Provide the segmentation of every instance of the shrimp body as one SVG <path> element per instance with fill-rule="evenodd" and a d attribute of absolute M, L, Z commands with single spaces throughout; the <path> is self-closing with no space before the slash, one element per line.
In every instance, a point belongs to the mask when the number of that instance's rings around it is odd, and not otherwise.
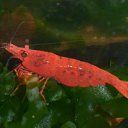
<path fill-rule="evenodd" d="M 85 62 L 70 58 L 59 56 L 53 53 L 49 52 L 42 51 L 36 50 L 31 50 L 27 44 L 24 49 L 16 46 L 12 44 L 8 44 L 5 49 L 14 55 L 14 56 L 22 61 L 21 65 L 28 71 L 37 74 L 42 77 L 44 78 L 48 81 L 49 78 L 53 78 L 60 83 L 67 86 L 74 87 L 78 86 L 83 87 L 93 86 L 110 84 L 111 85 L 117 89 L 121 94 L 127 98 L 128 98 L 128 82 L 123 81 L 114 75 L 102 69 L 98 68 L 98 67 L 87 62 Z"/>

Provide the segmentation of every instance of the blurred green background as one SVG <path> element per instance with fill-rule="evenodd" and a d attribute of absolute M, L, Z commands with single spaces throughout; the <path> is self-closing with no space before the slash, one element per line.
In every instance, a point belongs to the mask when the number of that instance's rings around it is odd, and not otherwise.
<path fill-rule="evenodd" d="M 128 45 L 128 1 L 124 0 L 50 0 L 4 0 L 0 0 L 0 43 L 13 41 L 17 46 L 24 46 L 27 42 L 32 49 L 38 49 L 53 52 L 59 55 L 65 56 L 89 62 L 109 71 L 116 75 L 121 79 L 127 81 L 128 79 L 128 51 L 127 53 Z M 0 123 L 0 128 L 12 128 L 16 127 L 23 128 L 95 128 L 128 128 L 128 100 L 122 96 L 110 85 L 84 88 L 71 88 L 58 84 L 55 80 L 50 80 L 47 85 L 44 92 L 47 103 L 43 102 L 39 94 L 39 88 L 36 87 L 32 89 L 27 88 L 23 86 L 18 90 L 14 96 L 10 96 L 15 87 L 21 82 L 17 78 L 14 73 L 7 74 L 9 71 L 6 65 L 8 59 L 11 55 L 3 49 L 0 49 Z M 15 65 L 15 61 L 11 66 Z"/>

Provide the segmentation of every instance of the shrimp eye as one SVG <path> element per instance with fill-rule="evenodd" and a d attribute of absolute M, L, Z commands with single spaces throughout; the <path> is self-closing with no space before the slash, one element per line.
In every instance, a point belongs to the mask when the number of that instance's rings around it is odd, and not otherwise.
<path fill-rule="evenodd" d="M 27 54 L 24 50 L 21 54 L 22 57 L 27 57 Z"/>

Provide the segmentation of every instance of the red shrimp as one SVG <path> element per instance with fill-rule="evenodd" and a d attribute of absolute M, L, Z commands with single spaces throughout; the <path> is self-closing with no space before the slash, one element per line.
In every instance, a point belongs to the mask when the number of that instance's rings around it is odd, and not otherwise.
<path fill-rule="evenodd" d="M 123 81 L 119 79 L 119 78 L 112 74 L 93 65 L 89 63 L 70 58 L 59 56 L 53 53 L 49 52 L 42 51 L 29 49 L 29 45 L 25 45 L 25 48 L 23 48 L 13 45 L 15 44 L 10 43 L 5 46 L 5 49 L 9 52 L 14 56 L 22 61 L 22 62 L 15 71 L 17 74 L 17 76 L 21 76 L 28 77 L 28 74 L 33 73 L 37 75 L 37 77 L 41 78 L 41 80 L 45 80 L 44 85 L 43 84 L 41 91 L 40 89 L 40 94 L 43 98 L 44 100 L 43 92 L 49 78 L 53 78 L 60 83 L 61 83 L 66 86 L 74 87 L 78 86 L 83 87 L 103 85 L 109 84 L 116 88 L 121 94 L 127 98 L 128 98 L 128 82 Z"/>

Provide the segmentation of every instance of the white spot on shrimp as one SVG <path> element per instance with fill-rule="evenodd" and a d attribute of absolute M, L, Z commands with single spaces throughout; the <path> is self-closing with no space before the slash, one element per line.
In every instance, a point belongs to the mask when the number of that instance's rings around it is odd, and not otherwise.
<path fill-rule="evenodd" d="M 80 70 L 84 69 L 82 67 L 78 67 L 79 71 Z"/>
<path fill-rule="evenodd" d="M 72 66 L 70 65 L 67 66 L 70 68 L 72 68 Z"/>

